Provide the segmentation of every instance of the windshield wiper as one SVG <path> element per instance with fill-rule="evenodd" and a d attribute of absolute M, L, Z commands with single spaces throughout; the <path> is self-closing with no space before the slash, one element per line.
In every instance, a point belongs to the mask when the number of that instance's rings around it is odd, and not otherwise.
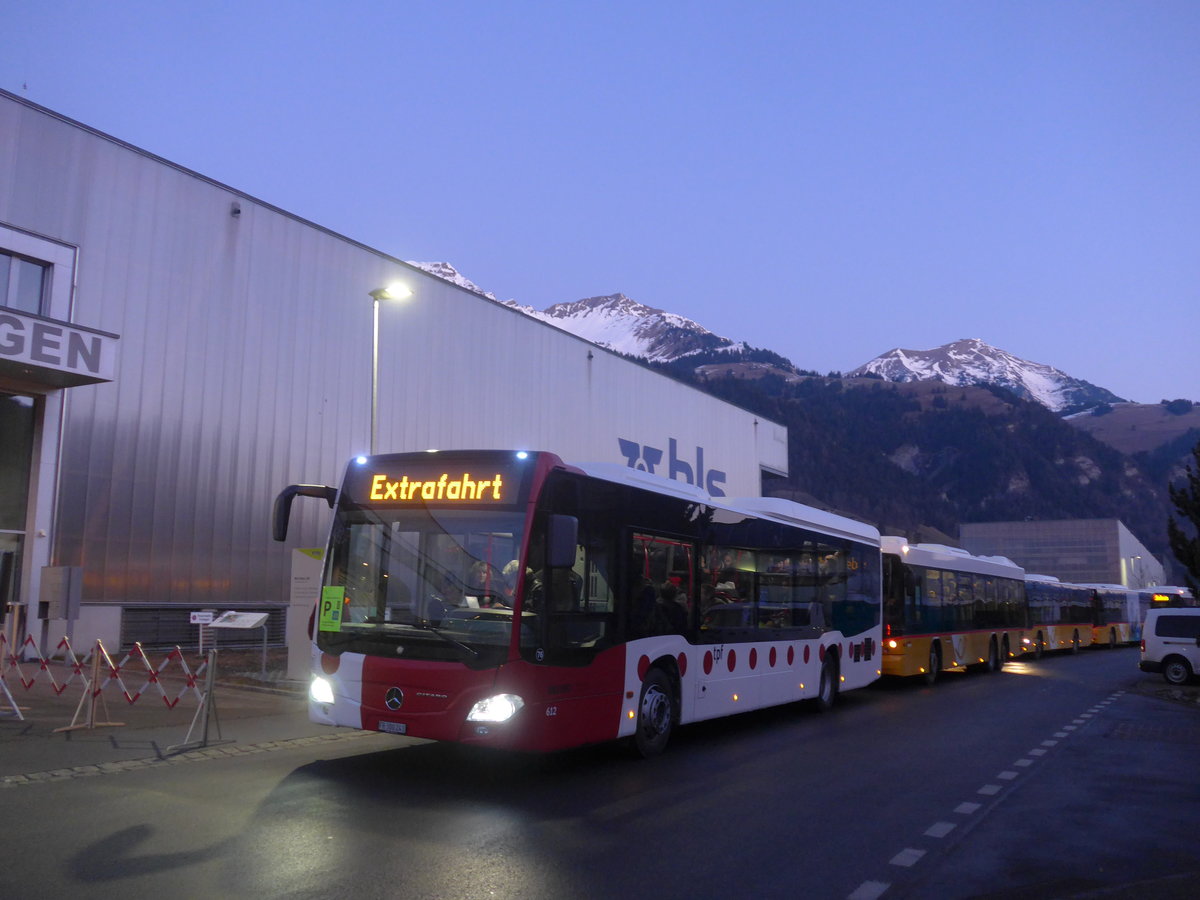
<path fill-rule="evenodd" d="M 440 639 L 470 653 L 474 658 L 479 658 L 480 653 L 468 645 L 442 632 L 437 628 L 431 624 L 420 622 L 406 623 L 410 627 L 435 634 Z"/>

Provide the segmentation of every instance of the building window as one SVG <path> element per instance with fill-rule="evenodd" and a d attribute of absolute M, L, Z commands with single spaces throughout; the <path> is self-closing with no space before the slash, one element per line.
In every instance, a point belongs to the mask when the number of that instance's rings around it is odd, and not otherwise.
<path fill-rule="evenodd" d="M 49 265 L 44 263 L 0 251 L 0 306 L 6 306 L 27 313 L 42 314 L 48 276 Z"/>

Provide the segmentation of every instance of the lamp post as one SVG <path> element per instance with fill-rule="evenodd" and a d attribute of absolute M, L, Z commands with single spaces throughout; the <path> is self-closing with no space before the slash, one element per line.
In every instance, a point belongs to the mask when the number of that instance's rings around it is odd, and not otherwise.
<path fill-rule="evenodd" d="M 401 300 L 412 296 L 412 291 L 406 286 L 398 282 L 394 282 L 385 287 L 370 291 L 369 295 L 373 300 L 372 372 L 370 438 L 369 450 L 373 456 L 377 449 L 377 418 L 379 310 L 380 300 Z"/>

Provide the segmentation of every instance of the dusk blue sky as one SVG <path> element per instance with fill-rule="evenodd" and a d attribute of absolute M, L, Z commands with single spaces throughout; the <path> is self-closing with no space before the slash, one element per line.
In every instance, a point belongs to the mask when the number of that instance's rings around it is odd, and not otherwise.
<path fill-rule="evenodd" d="M 851 369 L 896 346 L 921 350 L 971 336 L 1143 402 L 1200 395 L 1200 2 L 1135 2 L 849 2 L 520 2 L 253 2 L 7 0 L 0 25 L 0 87 L 403 260 L 449 261 L 484 290 L 535 307 L 618 291 L 819 371 Z"/>

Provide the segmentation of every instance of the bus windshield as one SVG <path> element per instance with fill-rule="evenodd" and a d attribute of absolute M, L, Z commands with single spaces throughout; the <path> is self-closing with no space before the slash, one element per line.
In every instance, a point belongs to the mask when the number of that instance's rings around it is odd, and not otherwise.
<path fill-rule="evenodd" d="M 524 516 L 516 512 L 415 508 L 363 508 L 344 501 L 334 523 L 325 585 L 344 590 L 343 606 L 339 622 L 318 621 L 317 644 L 324 652 L 351 652 L 417 659 L 458 661 L 473 666 L 493 666 L 501 663 L 510 644 L 514 618 L 513 605 L 524 526 Z"/>

